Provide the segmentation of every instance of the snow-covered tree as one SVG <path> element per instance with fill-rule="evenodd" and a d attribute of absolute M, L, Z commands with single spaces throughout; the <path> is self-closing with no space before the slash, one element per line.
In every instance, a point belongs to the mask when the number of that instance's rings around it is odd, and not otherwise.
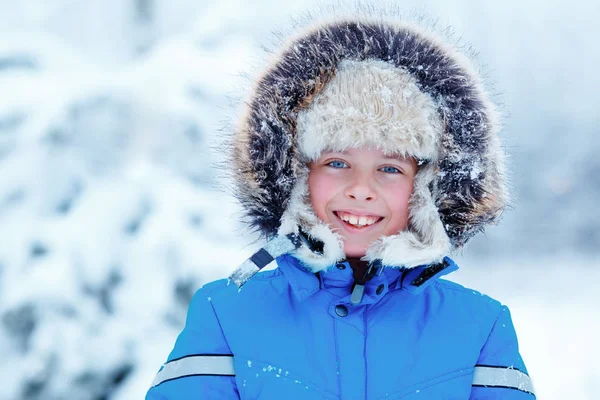
<path fill-rule="evenodd" d="M 238 228 L 235 205 L 220 189 L 222 183 L 215 173 L 215 132 L 224 118 L 226 82 L 231 80 L 232 68 L 221 65 L 226 56 L 231 61 L 246 55 L 239 43 L 224 42 L 210 49 L 194 44 L 193 37 L 164 40 L 124 66 L 108 68 L 94 64 L 56 38 L 34 34 L 3 37 L 0 43 L 0 304 L 0 352 L 3 358 L 0 373 L 6 378 L 1 399 L 87 399 L 130 398 L 140 392 L 139 386 L 147 386 L 182 327 L 191 295 L 204 283 L 233 269 L 232 260 L 242 260 L 244 249 L 234 240 Z"/>

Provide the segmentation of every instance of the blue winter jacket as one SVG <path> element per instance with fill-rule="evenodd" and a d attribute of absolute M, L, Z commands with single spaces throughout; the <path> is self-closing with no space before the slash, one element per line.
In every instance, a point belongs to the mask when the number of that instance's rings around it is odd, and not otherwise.
<path fill-rule="evenodd" d="M 146 400 L 229 399 L 338 399 L 349 400 L 407 399 L 484 399 L 531 400 L 535 398 L 529 377 L 518 349 L 517 338 L 508 309 L 497 301 L 478 292 L 438 278 L 458 268 L 451 259 L 446 259 L 445 268 L 433 275 L 424 268 L 405 269 L 384 268 L 382 273 L 366 283 L 361 304 L 351 305 L 350 298 L 353 275 L 348 263 L 340 263 L 316 274 L 304 268 L 296 258 L 285 254 L 277 259 L 278 268 L 257 274 L 240 289 L 228 280 L 220 280 L 207 284 L 196 293 L 190 306 L 185 327 L 147 394 Z"/>

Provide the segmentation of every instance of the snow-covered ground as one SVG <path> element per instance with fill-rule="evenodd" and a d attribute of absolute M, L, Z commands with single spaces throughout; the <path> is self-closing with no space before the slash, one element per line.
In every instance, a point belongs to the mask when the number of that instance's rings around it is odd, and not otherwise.
<path fill-rule="evenodd" d="M 227 99 L 243 96 L 238 75 L 250 71 L 258 61 L 259 45 L 275 25 L 283 26 L 288 14 L 310 7 L 309 1 L 278 5 L 227 0 L 208 5 L 198 1 L 105 0 L 0 0 L 0 352 L 1 400 L 33 399 L 141 399 L 159 366 L 163 362 L 183 324 L 190 296 L 203 282 L 225 276 L 257 246 L 238 223 L 239 209 L 220 188 L 225 185 L 212 165 L 219 160 L 219 129 L 234 112 Z M 600 344 L 600 219 L 594 196 L 600 192 L 600 166 L 596 157 L 598 75 L 590 76 L 590 64 L 600 59 L 593 39 L 599 34 L 591 3 L 506 2 L 483 6 L 480 1 L 406 1 L 406 5 L 432 10 L 478 47 L 512 115 L 504 133 L 509 153 L 515 154 L 516 209 L 507 213 L 503 226 L 476 240 L 458 260 L 462 270 L 448 277 L 499 299 L 511 309 L 523 354 L 541 399 L 600 399 Z"/>

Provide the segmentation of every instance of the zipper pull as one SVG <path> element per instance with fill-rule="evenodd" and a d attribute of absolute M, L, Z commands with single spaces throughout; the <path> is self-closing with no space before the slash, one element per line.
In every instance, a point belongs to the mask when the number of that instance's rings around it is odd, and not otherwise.
<path fill-rule="evenodd" d="M 351 293 L 351 302 L 354 306 L 360 304 L 364 295 L 365 289 L 365 284 L 375 276 L 378 276 L 382 274 L 384 267 L 380 260 L 376 260 L 370 264 L 362 279 L 358 280 L 355 280 Z"/>
<path fill-rule="evenodd" d="M 364 285 L 357 283 L 355 283 L 354 287 L 351 294 L 351 298 L 350 300 L 353 305 L 359 305 L 362 300 L 364 293 L 365 289 Z"/>

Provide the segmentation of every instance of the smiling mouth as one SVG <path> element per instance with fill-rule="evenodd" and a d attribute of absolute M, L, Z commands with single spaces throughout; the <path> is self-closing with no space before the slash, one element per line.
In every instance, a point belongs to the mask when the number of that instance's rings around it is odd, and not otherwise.
<path fill-rule="evenodd" d="M 365 229 L 374 225 L 375 225 L 385 218 L 384 217 L 373 215 L 364 215 L 360 216 L 352 214 L 347 212 L 341 211 L 335 211 L 333 212 L 343 223 L 343 224 L 354 229 Z"/>

